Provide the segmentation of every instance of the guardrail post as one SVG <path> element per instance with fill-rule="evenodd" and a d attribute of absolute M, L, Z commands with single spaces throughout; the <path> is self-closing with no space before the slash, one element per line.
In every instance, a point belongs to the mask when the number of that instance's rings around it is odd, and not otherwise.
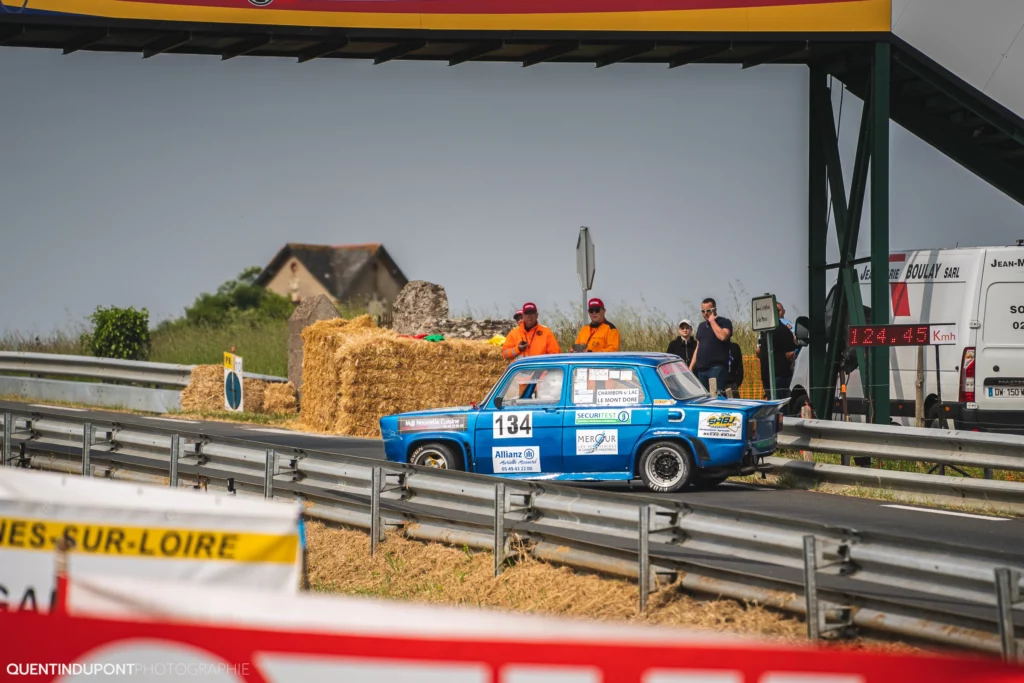
<path fill-rule="evenodd" d="M 1017 646 L 1013 610 L 1014 604 L 1021 602 L 1020 579 L 1020 573 L 1009 568 L 998 568 L 994 571 L 998 612 L 998 620 L 1002 649 L 1003 660 L 1015 664 L 1019 659 L 1019 654 Z"/>
<path fill-rule="evenodd" d="M 639 509 L 639 539 L 638 568 L 639 604 L 642 613 L 646 608 L 650 591 L 650 564 L 649 551 L 650 529 L 650 505 L 641 505 Z"/>
<path fill-rule="evenodd" d="M 170 488 L 177 488 L 178 484 L 178 466 L 180 442 L 180 438 L 178 434 L 171 434 L 171 443 L 169 456 L 170 460 L 169 473 L 169 484 Z"/>
<path fill-rule="evenodd" d="M 91 476 L 90 463 L 90 453 L 93 440 L 93 426 L 91 422 L 86 422 L 83 426 L 82 465 L 82 476 L 86 477 Z"/>
<path fill-rule="evenodd" d="M 380 540 L 381 527 L 380 510 L 380 501 L 382 474 L 382 468 L 378 466 L 372 468 L 371 475 L 370 535 L 370 556 L 374 555 Z"/>
<path fill-rule="evenodd" d="M 505 558 L 505 532 L 504 528 L 505 516 L 505 486 L 504 482 L 495 484 L 494 521 L 494 544 L 493 548 L 494 556 L 494 577 L 500 576 Z"/>
<path fill-rule="evenodd" d="M 265 499 L 272 499 L 274 495 L 274 489 L 273 478 L 276 472 L 276 451 L 273 449 L 266 449 L 266 456 L 264 478 L 264 495 Z"/>
<path fill-rule="evenodd" d="M 808 638 L 813 641 L 820 640 L 820 606 L 818 601 L 816 575 L 817 565 L 816 540 L 813 535 L 805 535 L 803 539 L 804 553 L 804 567 L 806 614 L 808 634 Z"/>
<path fill-rule="evenodd" d="M 991 480 L 995 479 L 994 478 L 994 472 L 992 468 L 984 468 L 984 479 Z"/>
<path fill-rule="evenodd" d="M 11 413 L 4 413 L 4 421 L 2 451 L 0 451 L 0 466 L 4 466 L 13 461 L 12 447 L 13 418 Z"/>

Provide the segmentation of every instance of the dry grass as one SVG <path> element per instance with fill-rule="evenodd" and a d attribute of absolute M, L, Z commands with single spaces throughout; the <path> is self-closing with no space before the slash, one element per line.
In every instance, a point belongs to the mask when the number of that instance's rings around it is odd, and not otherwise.
<path fill-rule="evenodd" d="M 309 553 L 309 579 L 314 590 L 435 604 L 454 605 L 609 621 L 667 625 L 754 636 L 763 639 L 795 643 L 805 639 L 806 627 L 802 620 L 758 605 L 726 599 L 703 599 L 684 593 L 677 585 L 667 586 L 652 596 L 646 614 L 637 614 L 637 583 L 551 565 L 520 552 L 498 578 L 493 577 L 493 556 L 489 553 L 413 541 L 392 532 L 373 558 L 368 555 L 369 540 L 365 532 L 334 528 L 315 521 L 306 524 Z M 913 649 L 906 645 L 859 640 L 843 642 L 842 647 L 879 647 L 908 651 Z"/>

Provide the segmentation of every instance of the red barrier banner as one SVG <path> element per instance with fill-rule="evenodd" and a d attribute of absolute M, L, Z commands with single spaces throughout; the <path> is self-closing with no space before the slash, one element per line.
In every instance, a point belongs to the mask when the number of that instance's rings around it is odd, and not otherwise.
<path fill-rule="evenodd" d="M 241 683 L 361 683 L 365 682 L 426 683 L 758 683 L 1024 683 L 1024 671 L 991 658 L 888 654 L 870 651 L 788 646 L 717 635 L 711 636 L 661 628 L 611 625 L 473 610 L 312 595 L 289 596 L 193 585 L 88 579 L 70 580 L 65 613 L 0 612 L 0 664 L 7 680 L 82 681 L 107 677 L 150 681 L 180 679 Z"/>
<path fill-rule="evenodd" d="M 891 27 L 891 0 L 25 0 L 27 10 L 59 12 L 74 15 L 141 20 L 322 27 L 432 29 L 447 30 L 674 31 L 756 32 L 838 32 L 889 31 Z"/>

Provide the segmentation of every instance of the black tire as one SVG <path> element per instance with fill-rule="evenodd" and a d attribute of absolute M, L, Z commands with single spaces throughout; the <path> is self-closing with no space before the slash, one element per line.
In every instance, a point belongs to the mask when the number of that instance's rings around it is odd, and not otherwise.
<path fill-rule="evenodd" d="M 679 491 L 689 484 L 694 477 L 696 469 L 691 455 L 686 448 L 677 443 L 669 441 L 657 441 L 647 446 L 642 453 L 639 463 L 640 478 L 649 491 L 660 493 L 671 493 Z"/>
<path fill-rule="evenodd" d="M 439 469 L 462 470 L 461 460 L 453 451 L 452 446 L 439 442 L 429 442 L 415 446 L 409 457 L 409 464 Z"/>
<path fill-rule="evenodd" d="M 714 488 L 725 482 L 729 478 L 728 475 L 718 475 L 720 476 L 706 477 L 699 477 L 694 480 L 693 484 L 695 489 L 702 490 L 709 490 Z"/>
<path fill-rule="evenodd" d="M 935 401 L 927 410 L 924 424 L 925 428 L 934 429 L 944 429 L 942 424 L 939 404 Z M 952 422 L 947 419 L 947 423 Z"/>
<path fill-rule="evenodd" d="M 785 408 L 790 416 L 796 417 L 800 417 L 802 407 L 805 405 L 810 405 L 810 400 L 806 393 L 801 389 L 797 389 L 793 394 L 789 403 Z"/>

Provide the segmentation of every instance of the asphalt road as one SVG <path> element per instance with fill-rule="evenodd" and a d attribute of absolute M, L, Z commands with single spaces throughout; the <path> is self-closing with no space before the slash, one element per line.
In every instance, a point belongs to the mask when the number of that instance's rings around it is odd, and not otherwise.
<path fill-rule="evenodd" d="M 727 483 L 711 491 L 688 491 L 668 496 L 675 499 L 799 520 L 819 522 L 860 531 L 896 535 L 921 542 L 940 541 L 1000 554 L 1015 564 L 1024 564 L 1024 546 L 1019 542 L 1024 536 L 1024 519 L 1009 519 L 850 497 L 737 483 Z M 34 409 L 64 412 L 78 419 L 141 425 L 172 430 L 177 424 L 185 431 L 258 442 L 269 445 L 384 459 L 380 440 L 302 433 L 266 426 L 148 416 L 5 401 L 0 401 L 0 410 L 27 411 Z M 664 500 L 665 496 L 648 493 L 637 481 L 631 485 L 613 484 L 588 485 L 603 490 L 633 493 L 639 497 L 648 497 L 653 501 Z"/>

